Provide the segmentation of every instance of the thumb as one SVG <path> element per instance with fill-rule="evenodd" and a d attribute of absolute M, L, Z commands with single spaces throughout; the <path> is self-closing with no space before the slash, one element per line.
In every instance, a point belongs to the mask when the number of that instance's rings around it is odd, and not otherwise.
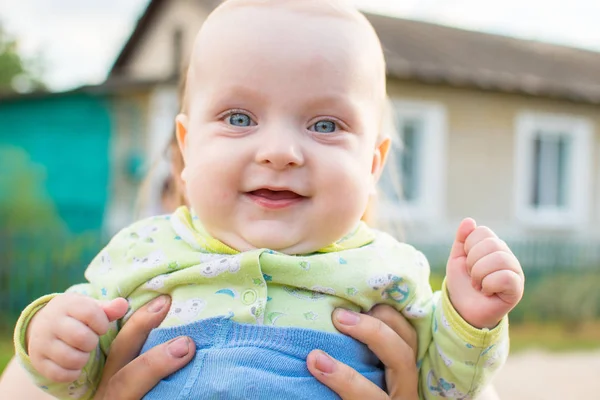
<path fill-rule="evenodd" d="M 460 224 L 456 234 L 454 242 L 452 246 L 449 258 L 450 260 L 463 257 L 466 257 L 465 242 L 468 236 L 476 229 L 477 225 L 475 221 L 471 218 L 465 218 Z"/>
<path fill-rule="evenodd" d="M 100 304 L 110 322 L 114 321 L 123 317 L 127 313 L 129 306 L 128 302 L 123 298 L 116 298 L 109 302 Z"/>

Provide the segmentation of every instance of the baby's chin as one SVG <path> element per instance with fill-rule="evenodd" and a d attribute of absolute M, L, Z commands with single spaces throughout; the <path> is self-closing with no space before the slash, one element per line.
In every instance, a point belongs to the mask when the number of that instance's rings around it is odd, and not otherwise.
<path fill-rule="evenodd" d="M 270 249 L 281 253 L 293 255 L 313 253 L 327 246 L 335 241 L 335 239 L 330 240 L 326 239 L 319 240 L 318 232 L 294 230 L 287 226 L 281 226 L 276 221 L 262 222 L 258 223 L 253 223 L 252 229 L 244 229 L 240 238 L 246 245 L 244 250 L 255 249 Z"/>

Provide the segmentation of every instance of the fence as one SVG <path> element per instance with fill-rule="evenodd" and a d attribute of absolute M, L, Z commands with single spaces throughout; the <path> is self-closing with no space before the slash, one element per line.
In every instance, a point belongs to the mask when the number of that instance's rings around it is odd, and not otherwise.
<path fill-rule="evenodd" d="M 103 245 L 99 232 L 87 232 L 77 235 L 71 235 L 54 232 L 36 232 L 36 234 L 20 235 L 9 234 L 0 231 L 0 310 L 5 323 L 9 323 L 16 318 L 22 309 L 34 299 L 44 294 L 63 291 L 72 284 L 82 281 L 85 268 Z"/>
<path fill-rule="evenodd" d="M 509 243 L 522 264 L 526 275 L 526 295 L 514 314 L 515 321 L 532 318 L 571 320 L 600 317 L 600 242 L 577 242 L 539 240 Z M 77 235 L 38 232 L 34 235 L 15 235 L 0 231 L 0 310 L 11 322 L 29 302 L 44 294 L 63 291 L 72 284 L 82 281 L 85 268 L 104 244 L 99 232 L 88 232 Z M 425 253 L 430 261 L 433 276 L 439 281 L 443 275 L 449 248 L 449 244 L 424 244 L 416 246 Z"/>

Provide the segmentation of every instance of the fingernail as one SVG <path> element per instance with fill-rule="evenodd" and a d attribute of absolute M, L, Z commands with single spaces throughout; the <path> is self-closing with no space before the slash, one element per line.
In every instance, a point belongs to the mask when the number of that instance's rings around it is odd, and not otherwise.
<path fill-rule="evenodd" d="M 337 311 L 336 309 L 335 317 L 337 321 L 344 325 L 352 326 L 358 324 L 360 317 L 357 313 L 348 310 L 342 309 L 338 309 Z"/>
<path fill-rule="evenodd" d="M 189 340 L 186 336 L 181 338 L 178 338 L 172 341 L 167 347 L 168 351 L 173 357 L 177 358 L 181 358 L 185 356 L 189 353 Z"/>
<path fill-rule="evenodd" d="M 330 374 L 334 372 L 335 368 L 335 363 L 333 359 L 326 354 L 322 352 L 320 352 L 316 355 L 316 359 L 315 366 L 319 371 L 323 373 Z"/>
<path fill-rule="evenodd" d="M 153 300 L 152 301 L 149 306 L 148 309 L 149 312 L 154 313 L 158 312 L 163 309 L 167 301 L 167 297 L 163 295 L 164 296 L 160 296 Z"/>

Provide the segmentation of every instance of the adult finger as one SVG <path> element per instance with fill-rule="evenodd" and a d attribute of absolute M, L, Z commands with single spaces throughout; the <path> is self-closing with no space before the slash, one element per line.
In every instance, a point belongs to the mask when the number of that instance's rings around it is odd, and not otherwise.
<path fill-rule="evenodd" d="M 382 321 L 374 317 L 368 315 L 356 313 L 345 309 L 336 309 L 333 314 L 333 321 L 335 326 L 339 331 L 352 337 L 367 345 L 386 367 L 400 366 L 404 362 L 411 362 L 415 365 L 414 353 L 412 349 L 392 328 Z"/>
<path fill-rule="evenodd" d="M 143 346 L 151 330 L 159 326 L 168 312 L 170 304 L 170 297 L 164 295 L 158 297 L 142 307 L 134 313 L 120 331 L 111 345 L 111 349 L 104 368 L 101 382 L 98 389 L 99 397 L 96 398 L 102 399 L 103 391 L 107 385 L 109 380 L 120 370 L 137 357 Z"/>
<path fill-rule="evenodd" d="M 369 399 L 378 400 L 390 399 L 388 395 L 376 385 L 352 368 L 334 359 L 320 350 L 314 350 L 307 356 L 307 367 L 311 373 L 315 378 L 335 392 L 344 400 L 358 400 Z"/>
<path fill-rule="evenodd" d="M 393 309 L 381 306 L 373 310 L 374 316 L 354 313 L 340 308 L 334 312 L 333 320 L 337 329 L 367 345 L 385 366 L 388 393 L 392 399 L 418 399 L 418 374 L 416 366 L 416 334 L 413 329 L 402 315 Z M 351 388 L 352 383 L 347 382 L 346 387 Z M 382 319 L 375 317 L 380 315 Z M 340 379 L 344 378 L 343 374 Z"/>
<path fill-rule="evenodd" d="M 108 381 L 104 395 L 101 399 L 120 400 L 139 400 L 151 390 L 160 380 L 177 371 L 190 362 L 195 353 L 195 345 L 193 341 L 186 337 L 179 337 L 155 347 L 143 354 L 139 356 L 117 372 Z"/>
<path fill-rule="evenodd" d="M 415 361 L 417 356 L 418 343 L 416 330 L 414 328 L 403 315 L 391 306 L 382 304 L 376 306 L 371 310 L 367 314 L 382 321 L 401 337 L 406 344 L 413 350 Z"/>

